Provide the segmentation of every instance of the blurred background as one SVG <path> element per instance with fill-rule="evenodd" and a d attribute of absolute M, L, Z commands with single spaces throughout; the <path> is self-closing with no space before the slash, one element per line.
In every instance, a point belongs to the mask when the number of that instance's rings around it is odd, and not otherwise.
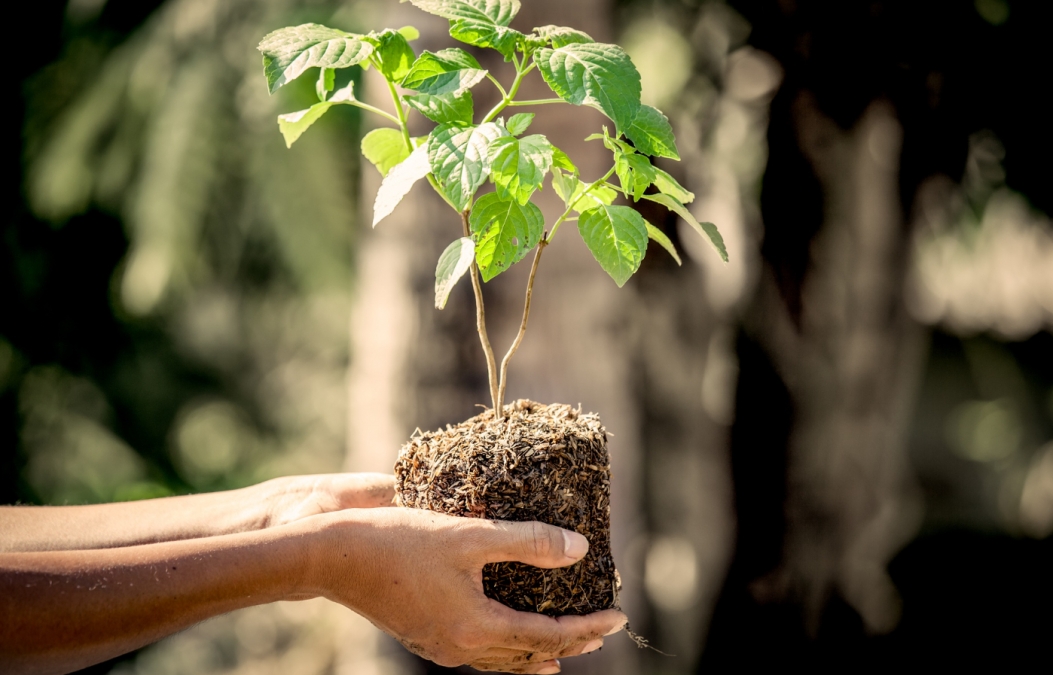
<path fill-rule="evenodd" d="M 644 100 L 670 114 L 685 161 L 662 166 L 699 195 L 692 212 L 721 226 L 732 259 L 726 266 L 683 223 L 640 205 L 686 254 L 683 268 L 655 249 L 626 288 L 618 290 L 569 229 L 542 264 L 531 329 L 512 369 L 509 396 L 567 402 L 600 412 L 612 434 L 614 545 L 632 626 L 671 658 L 613 637 L 600 653 L 565 662 L 565 673 L 676 674 L 801 666 L 824 670 L 882 670 L 918 654 L 940 663 L 1047 659 L 1053 601 L 1053 229 L 1053 142 L 1043 90 L 1048 89 L 1050 3 L 1015 0 L 526 0 L 515 28 L 561 23 L 625 45 L 644 76 Z M 8 167 L 0 244 L 0 499 L 2 503 L 81 504 L 235 488 L 284 474 L 389 469 L 400 444 L 413 431 L 465 419 L 488 399 L 468 286 L 462 283 L 442 314 L 432 308 L 432 270 L 460 223 L 420 187 L 375 233 L 367 227 L 379 174 L 357 159 L 358 140 L 376 121 L 336 108 L 288 151 L 277 132 L 276 115 L 307 107 L 314 95 L 311 77 L 268 97 L 255 44 L 270 29 L 311 20 L 359 32 L 411 23 L 423 32 L 417 50 L 449 47 L 443 23 L 394 0 L 42 0 L 20 7 L 33 47 L 8 54 L 15 98 L 4 109 L 2 160 Z M 315 601 L 254 608 L 219 618 L 87 672 L 150 675 L 243 673 L 401 675 L 453 672 L 418 661 L 347 609 Z M 535 122 L 591 176 L 600 174 L 604 152 L 581 140 L 603 124 L 597 113 L 550 107 Z M 526 270 L 518 269 L 487 286 L 492 338 L 503 346 L 514 336 Z M 377 83 L 356 70 L 338 74 L 372 97 Z M 507 80 L 506 65 L 490 59 L 484 65 Z"/>

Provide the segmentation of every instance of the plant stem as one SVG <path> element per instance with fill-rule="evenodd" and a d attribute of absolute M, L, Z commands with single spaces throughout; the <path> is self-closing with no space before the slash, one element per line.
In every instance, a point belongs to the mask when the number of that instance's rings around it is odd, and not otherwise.
<path fill-rule="evenodd" d="M 497 377 L 496 360 L 488 335 L 486 327 L 484 300 L 476 261 L 473 259 L 470 272 L 477 310 L 477 330 L 487 362 L 488 377 L 492 402 L 494 406 L 495 416 L 497 420 L 503 419 L 503 409 L 499 404 L 499 385 Z M 469 238 L 470 234 L 469 216 L 470 209 L 461 213 L 464 236 Z"/>
<path fill-rule="evenodd" d="M 545 105 L 550 104 L 567 103 L 563 99 L 557 98 L 553 98 L 549 99 L 528 100 L 522 101 L 509 101 L 507 105 L 511 107 L 522 106 Z"/>
<path fill-rule="evenodd" d="M 507 385 L 507 371 L 509 363 L 523 341 L 528 324 L 532 300 L 532 295 L 536 274 L 543 251 L 548 244 L 547 240 L 543 237 L 539 242 L 532 265 L 527 286 L 523 317 L 519 331 L 513 343 L 501 362 L 499 384 L 496 405 L 496 409 L 503 410 L 504 398 Z"/>
<path fill-rule="evenodd" d="M 415 150 L 408 129 L 406 114 L 404 107 L 393 82 L 384 78 L 387 84 L 398 114 L 398 119 L 396 120 L 400 127 L 406 147 L 411 153 Z"/>
<path fill-rule="evenodd" d="M 504 108 L 513 103 L 513 101 L 518 92 L 523 80 L 527 74 L 537 67 L 533 64 L 521 70 L 521 63 L 516 62 L 517 68 L 517 74 L 514 81 L 507 94 L 502 99 L 483 119 L 482 123 L 486 123 L 492 121 Z"/>
<path fill-rule="evenodd" d="M 487 71 L 487 77 L 498 89 L 501 94 L 503 99 L 505 99 L 508 97 L 508 93 L 496 78 L 491 74 Z"/>
<path fill-rule="evenodd" d="M 399 119 L 387 112 L 365 103 L 358 101 L 348 101 L 349 104 L 374 113 L 383 117 L 394 123 L 399 124 Z"/>

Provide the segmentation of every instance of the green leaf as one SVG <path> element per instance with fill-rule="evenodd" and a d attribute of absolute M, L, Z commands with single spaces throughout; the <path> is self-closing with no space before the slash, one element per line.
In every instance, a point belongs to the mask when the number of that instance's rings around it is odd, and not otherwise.
<path fill-rule="evenodd" d="M 663 157 L 680 160 L 672 128 L 666 116 L 660 110 L 648 105 L 642 105 L 634 121 L 625 133 L 639 151 L 643 154 L 651 156 Z"/>
<path fill-rule="evenodd" d="M 523 258 L 527 252 L 538 244 L 544 232 L 544 217 L 539 208 L 531 203 L 521 204 L 513 200 L 504 200 L 492 192 L 480 198 L 473 207 L 470 217 L 470 225 L 476 244 L 476 260 L 484 281 L 489 281 Z"/>
<path fill-rule="evenodd" d="M 647 231 L 649 238 L 657 243 L 669 253 L 674 259 L 678 265 L 682 265 L 682 261 L 675 247 L 666 235 L 659 229 L 649 222 L 645 220 Z"/>
<path fill-rule="evenodd" d="M 310 67 L 343 68 L 355 65 L 370 57 L 374 49 L 362 36 L 344 32 L 316 24 L 304 24 L 299 26 L 280 29 L 265 36 L 258 46 L 258 50 L 263 53 L 264 70 L 271 93 L 301 75 Z"/>
<path fill-rule="evenodd" d="M 580 190 L 579 189 L 581 182 L 577 176 L 569 173 L 565 173 L 557 168 L 554 168 L 552 172 L 552 182 L 553 188 L 559 197 L 563 200 L 568 208 L 572 205 L 572 200 Z"/>
<path fill-rule="evenodd" d="M 397 31 L 389 29 L 377 34 L 369 36 L 376 40 L 374 58 L 382 75 L 388 80 L 396 83 L 402 81 L 406 76 L 417 57 L 407 40 L 402 34 Z"/>
<path fill-rule="evenodd" d="M 490 143 L 506 134 L 505 130 L 494 122 L 476 126 L 441 125 L 431 132 L 427 146 L 433 173 L 438 180 L 445 194 L 459 211 L 465 210 L 475 193 L 488 176 L 487 153 Z"/>
<path fill-rule="evenodd" d="M 353 90 L 353 80 L 344 88 L 336 92 L 329 100 L 317 103 L 308 109 L 281 115 L 278 118 L 279 129 L 285 140 L 287 147 L 290 148 L 300 136 L 329 110 L 333 105 L 350 103 L 355 101 Z"/>
<path fill-rule="evenodd" d="M 656 170 L 647 158 L 638 154 L 625 154 L 618 151 L 615 155 L 615 169 L 621 183 L 623 192 L 627 195 L 631 193 L 635 201 L 639 201 L 645 191 L 657 178 Z"/>
<path fill-rule="evenodd" d="M 621 288 L 638 269 L 646 252 L 648 237 L 648 232 L 643 217 L 631 207 L 623 206 L 599 206 L 582 213 L 578 221 L 578 228 L 587 246 L 601 266 L 614 280 Z"/>
<path fill-rule="evenodd" d="M 453 124 L 463 126 L 471 125 L 474 115 L 473 97 L 471 91 L 466 90 L 458 94 L 450 93 L 434 96 L 426 94 L 404 97 L 407 103 L 413 108 L 432 121 L 441 124 Z"/>
<path fill-rule="evenodd" d="M 534 31 L 547 42 L 557 49 L 565 46 L 571 44 L 594 43 L 595 41 L 587 34 L 581 31 L 571 28 L 551 25 L 534 28 Z"/>
<path fill-rule="evenodd" d="M 316 83 L 316 91 L 319 101 L 323 102 L 327 99 L 328 93 L 334 89 L 335 85 L 335 69 L 323 68 L 319 72 L 319 77 Z"/>
<path fill-rule="evenodd" d="M 494 49 L 501 53 L 506 61 L 510 61 L 518 45 L 527 37 L 519 31 L 494 23 L 470 20 L 452 21 L 450 28 L 450 34 L 453 38 L 474 46 Z"/>
<path fill-rule="evenodd" d="M 390 170 L 382 183 L 375 200 L 373 226 L 374 227 L 391 213 L 410 191 L 416 182 L 428 175 L 432 171 L 428 155 L 427 145 L 420 146 L 405 160 Z"/>
<path fill-rule="evenodd" d="M 521 139 L 509 136 L 496 139 L 490 144 L 487 157 L 492 178 L 496 186 L 498 195 L 504 199 L 515 199 L 522 204 L 527 203 L 534 192 L 542 187 L 545 177 L 552 166 L 554 148 L 544 135 L 532 135 Z"/>
<path fill-rule="evenodd" d="M 475 243 L 470 237 L 462 237 L 449 245 L 440 257 L 436 270 L 435 299 L 435 307 L 440 310 L 445 308 L 451 291 L 462 277 L 470 268 L 475 256 Z"/>
<path fill-rule="evenodd" d="M 585 191 L 586 187 L 577 176 L 564 173 L 558 169 L 553 169 L 553 187 L 556 192 L 565 203 L 567 207 L 578 213 L 600 206 L 610 205 L 617 196 L 616 191 L 604 185 L 595 186 L 586 195 Z"/>
<path fill-rule="evenodd" d="M 362 140 L 361 147 L 363 154 L 378 170 L 382 176 L 386 176 L 392 168 L 403 162 L 410 154 L 402 134 L 399 130 L 388 128 L 379 128 L 368 133 Z"/>
<path fill-rule="evenodd" d="M 628 129 L 639 112 L 641 87 L 639 73 L 624 50 L 616 45 L 597 43 L 573 43 L 557 49 L 542 48 L 535 53 L 534 59 L 547 83 L 560 98 L 575 105 L 588 105 L 597 107 L 616 123 L 619 129 Z"/>
<path fill-rule="evenodd" d="M 413 26 L 405 26 L 398 29 L 398 32 L 408 41 L 412 42 L 420 38 L 420 33 L 418 29 Z"/>
<path fill-rule="evenodd" d="M 403 87 L 425 94 L 436 95 L 451 93 L 459 93 L 474 86 L 486 77 L 487 71 L 481 68 L 477 60 L 462 49 L 447 49 L 436 53 L 424 52 L 414 64 L 402 82 Z"/>
<path fill-rule="evenodd" d="M 574 174 L 578 174 L 578 169 L 574 164 L 567 154 L 558 148 L 554 148 L 553 161 L 553 166 L 565 170 Z"/>
<path fill-rule="evenodd" d="M 530 127 L 535 117 L 535 113 L 522 113 L 511 116 L 505 127 L 512 136 L 521 136 Z"/>
<path fill-rule="evenodd" d="M 503 26 L 508 26 L 521 8 L 521 0 L 409 0 L 414 6 L 427 12 L 453 21 L 458 20 L 468 20 L 485 21 Z"/>
<path fill-rule="evenodd" d="M 655 167 L 656 177 L 654 184 L 662 193 L 671 196 L 684 204 L 688 204 L 695 200 L 695 195 L 681 186 L 669 173 Z"/>
<path fill-rule="evenodd" d="M 680 201 L 666 194 L 657 194 L 655 195 L 645 195 L 643 198 L 663 205 L 675 212 L 697 231 L 711 242 L 724 262 L 728 262 L 729 259 L 725 243 L 717 228 L 714 224 L 706 222 L 700 223 Z"/>

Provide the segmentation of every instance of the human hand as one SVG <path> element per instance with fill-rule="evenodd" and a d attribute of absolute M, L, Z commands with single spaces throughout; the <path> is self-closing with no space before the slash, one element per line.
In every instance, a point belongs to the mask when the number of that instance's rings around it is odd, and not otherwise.
<path fill-rule="evenodd" d="M 341 473 L 278 478 L 259 485 L 259 489 L 264 492 L 267 513 L 264 527 L 283 525 L 312 516 L 349 509 L 388 507 L 394 504 L 394 476 L 375 473 Z"/>
<path fill-rule="evenodd" d="M 400 641 L 408 650 L 444 666 L 469 665 L 480 670 L 544 674 L 560 672 L 557 659 L 589 652 L 601 647 L 603 637 L 623 628 L 627 618 L 619 611 L 607 610 L 584 616 L 553 617 L 515 611 L 483 594 L 482 569 L 486 563 L 517 561 L 548 569 L 574 564 L 588 552 L 588 541 L 579 534 L 537 522 L 518 523 L 454 517 L 416 509 L 386 508 L 320 517 L 316 522 L 321 537 L 319 545 L 310 549 L 306 583 L 319 593 L 354 610 Z"/>

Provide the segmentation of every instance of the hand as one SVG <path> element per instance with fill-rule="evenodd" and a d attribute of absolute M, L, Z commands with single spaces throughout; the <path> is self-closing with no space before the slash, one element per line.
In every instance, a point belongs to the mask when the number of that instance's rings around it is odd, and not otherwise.
<path fill-rule="evenodd" d="M 343 473 L 306 476 L 295 476 L 276 479 L 257 486 L 266 493 L 265 501 L 269 504 L 265 527 L 282 525 L 313 516 L 348 509 L 388 507 L 394 505 L 394 476 L 374 473 Z"/>
<path fill-rule="evenodd" d="M 627 619 L 620 611 L 608 610 L 584 616 L 549 617 L 539 614 L 518 612 L 483 595 L 482 568 L 487 563 L 517 561 L 543 568 L 557 568 L 577 563 L 588 550 L 587 540 L 579 534 L 537 522 L 516 523 L 453 517 L 422 510 L 393 508 L 324 517 L 321 545 L 310 554 L 306 583 L 320 589 L 319 593 L 356 611 L 399 640 L 408 650 L 444 666 L 469 665 L 480 670 L 543 674 L 560 672 L 557 658 L 577 655 L 600 648 L 604 636 L 622 629 Z"/>

